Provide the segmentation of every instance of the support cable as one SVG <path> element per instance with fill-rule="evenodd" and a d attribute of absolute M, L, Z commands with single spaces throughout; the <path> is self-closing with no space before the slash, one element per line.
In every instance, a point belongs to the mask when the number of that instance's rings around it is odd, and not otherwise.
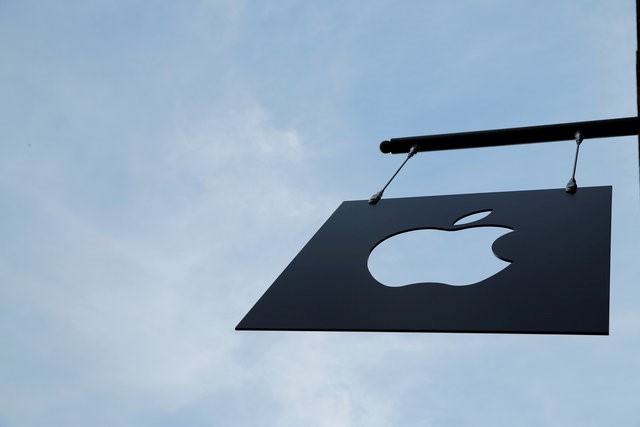
<path fill-rule="evenodd" d="M 368 202 L 369 204 L 374 205 L 378 203 L 381 199 L 385 190 L 395 177 L 409 160 L 412 157 L 418 152 L 418 145 L 413 145 L 410 149 L 408 153 L 407 157 L 401 165 L 396 171 L 383 188 L 372 196 L 371 197 Z"/>
<path fill-rule="evenodd" d="M 580 146 L 583 140 L 583 137 L 580 131 L 575 132 L 576 146 L 576 150 L 574 160 L 572 175 L 564 190 L 568 193 L 575 193 L 578 187 L 575 178 L 579 152 Z"/>

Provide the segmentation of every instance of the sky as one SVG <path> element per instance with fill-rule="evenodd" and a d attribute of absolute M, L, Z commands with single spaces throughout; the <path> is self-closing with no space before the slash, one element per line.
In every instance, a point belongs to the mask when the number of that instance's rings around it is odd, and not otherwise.
<path fill-rule="evenodd" d="M 238 332 L 235 326 L 342 201 L 367 199 L 381 188 L 404 158 L 379 152 L 379 141 L 396 137 L 635 116 L 635 2 L 627 0 L 461 1 L 226 1 L 0 1 L 0 426 L 391 426 L 640 426 L 640 337 L 639 190 L 637 137 L 584 141 L 576 174 L 579 186 L 613 185 L 610 336 L 259 332 Z M 576 143 L 568 142 L 416 154 L 386 191 L 385 198 L 563 188 L 570 177 Z M 467 269 L 480 275 L 484 265 L 468 264 Z M 441 265 L 444 274 L 456 263 L 451 259 Z"/>

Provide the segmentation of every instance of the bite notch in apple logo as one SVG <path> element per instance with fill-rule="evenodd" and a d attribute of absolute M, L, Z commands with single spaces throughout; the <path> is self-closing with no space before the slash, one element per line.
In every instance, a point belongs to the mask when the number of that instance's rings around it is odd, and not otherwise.
<path fill-rule="evenodd" d="M 467 286 L 477 284 L 493 276 L 508 267 L 513 261 L 497 255 L 494 251 L 494 243 L 515 230 L 509 227 L 477 222 L 486 218 L 491 214 L 492 209 L 486 209 L 462 216 L 447 228 L 427 228 L 407 230 L 389 237 L 374 247 L 368 258 L 368 269 L 373 278 L 383 285 L 390 287 L 402 287 L 411 285 L 434 284 L 457 286 Z"/>

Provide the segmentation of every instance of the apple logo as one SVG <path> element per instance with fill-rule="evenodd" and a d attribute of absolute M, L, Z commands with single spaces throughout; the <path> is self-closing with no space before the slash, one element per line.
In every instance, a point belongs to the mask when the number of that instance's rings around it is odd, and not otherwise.
<path fill-rule="evenodd" d="M 493 210 L 488 209 L 463 216 L 446 229 L 431 228 L 405 231 L 385 239 L 372 250 L 368 260 L 368 269 L 372 276 L 383 285 L 390 287 L 400 287 L 414 284 L 435 283 L 457 286 L 464 286 L 476 284 L 496 274 L 510 265 L 511 261 L 498 258 L 492 250 L 492 243 L 503 236 L 512 232 L 512 228 L 492 225 L 473 225 L 473 223 L 487 217 Z"/>

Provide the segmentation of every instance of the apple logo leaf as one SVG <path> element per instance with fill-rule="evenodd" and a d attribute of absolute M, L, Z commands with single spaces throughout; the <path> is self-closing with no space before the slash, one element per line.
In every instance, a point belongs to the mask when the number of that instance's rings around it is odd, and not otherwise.
<path fill-rule="evenodd" d="M 468 224 L 472 222 L 478 221 L 488 216 L 492 211 L 492 209 L 488 209 L 480 211 L 474 213 L 468 214 L 462 217 L 455 221 L 453 225 L 456 226 Z"/>
<path fill-rule="evenodd" d="M 455 221 L 452 226 L 445 229 L 428 228 L 406 231 L 389 237 L 376 246 L 370 254 L 367 265 L 370 273 L 379 283 L 389 287 L 399 287 L 424 284 L 442 284 L 456 286 L 466 286 L 479 283 L 508 267 L 510 262 L 497 257 L 492 250 L 492 244 L 501 237 L 513 231 L 509 227 L 490 225 L 468 225 L 488 216 L 493 210 L 487 209 L 467 214 Z"/>

